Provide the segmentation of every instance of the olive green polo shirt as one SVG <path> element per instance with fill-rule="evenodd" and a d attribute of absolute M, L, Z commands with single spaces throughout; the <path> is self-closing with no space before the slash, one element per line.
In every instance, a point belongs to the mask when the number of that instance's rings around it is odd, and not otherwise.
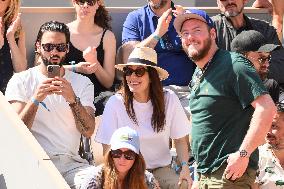
<path fill-rule="evenodd" d="M 259 96 L 267 94 L 267 92 L 255 69 L 249 61 L 239 54 L 223 50 L 218 50 L 208 67 L 206 71 L 201 78 L 200 82 L 194 86 L 190 96 L 190 107 L 192 115 L 192 152 L 198 164 L 197 171 L 201 173 L 211 173 L 217 170 L 226 160 L 229 154 L 238 151 L 241 144 L 248 130 L 254 109 L 250 104 Z M 257 169 L 258 153 L 256 150 L 250 157 L 249 167 Z M 196 78 L 197 68 L 192 78 Z"/>

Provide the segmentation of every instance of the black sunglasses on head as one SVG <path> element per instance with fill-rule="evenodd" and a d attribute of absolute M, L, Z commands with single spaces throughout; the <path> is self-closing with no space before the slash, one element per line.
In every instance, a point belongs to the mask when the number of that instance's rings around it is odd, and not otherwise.
<path fill-rule="evenodd" d="M 143 67 L 135 69 L 135 70 L 131 68 L 126 66 L 126 67 L 123 68 L 123 71 L 126 76 L 131 76 L 134 72 L 137 77 L 141 77 L 147 72 L 147 68 Z"/>
<path fill-rule="evenodd" d="M 124 151 L 124 152 L 119 149 L 115 150 L 111 150 L 110 153 L 112 158 L 121 158 L 122 156 L 123 155 L 126 160 L 134 160 L 136 156 L 136 153 L 131 150 Z"/>
<path fill-rule="evenodd" d="M 76 2 L 75 0 L 76 4 L 83 6 L 86 2 L 88 6 L 94 6 L 96 4 L 97 0 L 76 0 Z"/>
<path fill-rule="evenodd" d="M 45 50 L 43 51 L 50 52 L 56 48 L 57 51 L 60 52 L 66 52 L 68 48 L 68 45 L 65 43 L 55 44 L 49 43 L 45 43 L 47 44 L 42 44 L 42 48 Z"/>

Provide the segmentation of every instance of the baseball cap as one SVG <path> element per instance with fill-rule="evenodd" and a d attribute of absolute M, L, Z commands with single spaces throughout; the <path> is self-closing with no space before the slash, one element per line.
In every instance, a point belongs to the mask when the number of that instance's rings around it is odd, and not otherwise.
<path fill-rule="evenodd" d="M 129 149 L 133 151 L 137 154 L 139 154 L 140 147 L 139 136 L 137 132 L 133 129 L 129 127 L 122 127 L 118 129 L 113 133 L 113 134 L 110 141 L 110 146 L 112 150 L 116 150 L 121 148 L 125 148 Z"/>
<path fill-rule="evenodd" d="M 239 34 L 232 40 L 231 47 L 231 51 L 234 51 L 239 53 L 251 51 L 262 52 L 268 52 L 268 53 L 273 51 L 280 47 L 279 45 L 272 44 L 268 44 L 265 38 L 260 32 L 253 30 L 249 30 L 247 31 L 243 31 Z"/>
<path fill-rule="evenodd" d="M 214 22 L 212 20 L 205 11 L 196 9 L 186 9 L 183 14 L 180 14 L 175 18 L 174 23 L 174 27 L 179 35 L 184 22 L 187 20 L 192 19 L 197 19 L 204 22 L 205 23 L 211 28 L 215 27 L 214 26 Z"/>

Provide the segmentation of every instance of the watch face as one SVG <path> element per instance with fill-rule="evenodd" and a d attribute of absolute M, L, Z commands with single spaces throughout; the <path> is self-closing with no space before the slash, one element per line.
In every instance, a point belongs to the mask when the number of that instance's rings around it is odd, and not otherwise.
<path fill-rule="evenodd" d="M 76 97 L 75 100 L 76 103 L 79 103 L 80 102 L 80 98 L 78 97 Z"/>
<path fill-rule="evenodd" d="M 246 157 L 248 154 L 246 150 L 240 150 L 239 153 L 240 153 L 240 157 Z"/>

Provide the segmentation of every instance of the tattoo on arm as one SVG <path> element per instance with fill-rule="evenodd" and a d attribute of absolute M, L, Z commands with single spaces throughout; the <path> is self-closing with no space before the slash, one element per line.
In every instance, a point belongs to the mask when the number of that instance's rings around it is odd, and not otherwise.
<path fill-rule="evenodd" d="M 81 103 L 76 104 L 71 106 L 70 107 L 74 116 L 75 121 L 76 125 L 76 126 L 82 134 L 83 133 L 88 132 L 90 128 L 83 117 L 84 117 L 83 114 L 85 114 L 81 111 L 85 111 L 84 108 Z"/>

